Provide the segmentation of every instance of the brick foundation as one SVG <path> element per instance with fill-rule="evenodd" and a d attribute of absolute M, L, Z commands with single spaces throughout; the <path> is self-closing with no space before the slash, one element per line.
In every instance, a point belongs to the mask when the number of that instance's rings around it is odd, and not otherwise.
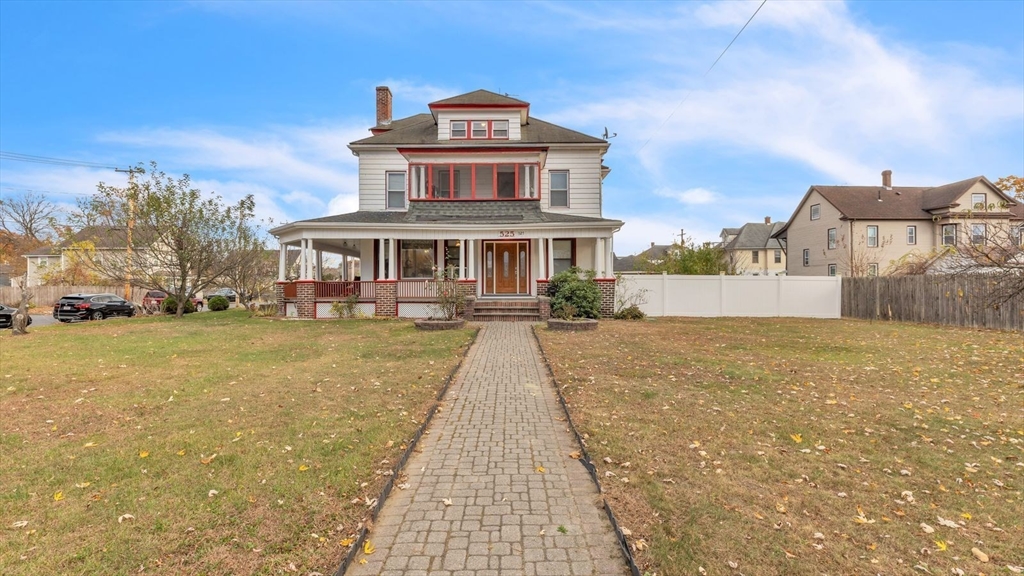
<path fill-rule="evenodd" d="M 286 315 L 286 304 L 284 294 L 284 290 L 285 282 L 277 282 L 274 287 L 275 295 L 275 300 L 277 307 L 277 315 L 282 317 Z"/>
<path fill-rule="evenodd" d="M 311 319 L 315 318 L 315 285 L 313 281 L 298 281 L 296 284 L 296 307 L 297 317 L 301 319 Z"/>
<path fill-rule="evenodd" d="M 551 318 L 551 309 L 550 298 L 546 296 L 538 296 L 538 302 L 539 316 L 541 321 L 545 321 Z M 546 289 L 546 282 L 545 287 Z"/>
<path fill-rule="evenodd" d="M 545 279 L 537 279 L 537 296 L 548 296 L 548 290 L 549 280 Z"/>
<path fill-rule="evenodd" d="M 615 290 L 616 278 L 600 278 L 595 280 L 601 292 L 601 300 L 600 313 L 603 318 L 613 318 L 615 310 Z"/>
<path fill-rule="evenodd" d="M 375 306 L 375 316 L 393 318 L 397 317 L 397 281 L 379 280 L 375 282 L 376 305 Z"/>
<path fill-rule="evenodd" d="M 476 298 L 475 295 L 465 297 L 464 308 L 463 306 L 462 316 L 465 320 L 470 321 L 474 321 L 474 314 L 476 302 Z"/>

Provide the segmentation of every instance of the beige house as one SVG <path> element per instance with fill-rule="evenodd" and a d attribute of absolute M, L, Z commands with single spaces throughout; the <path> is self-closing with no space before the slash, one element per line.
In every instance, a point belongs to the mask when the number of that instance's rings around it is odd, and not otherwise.
<path fill-rule="evenodd" d="M 1022 208 L 1013 197 L 996 187 L 984 175 L 936 187 L 893 187 L 891 170 L 882 172 L 882 186 L 811 186 L 786 224 L 773 236 L 785 242 L 788 257 L 787 274 L 800 276 L 827 275 L 861 276 L 893 274 L 908 260 L 926 261 L 958 246 L 984 246 L 993 242 L 1021 242 Z"/>
<path fill-rule="evenodd" d="M 748 223 L 739 228 L 724 228 L 721 233 L 721 244 L 728 268 L 738 275 L 768 276 L 783 275 L 787 274 L 785 248 L 784 243 L 773 235 L 784 227 L 785 222 L 772 223 L 770 217 L 766 217 L 764 223 Z"/>

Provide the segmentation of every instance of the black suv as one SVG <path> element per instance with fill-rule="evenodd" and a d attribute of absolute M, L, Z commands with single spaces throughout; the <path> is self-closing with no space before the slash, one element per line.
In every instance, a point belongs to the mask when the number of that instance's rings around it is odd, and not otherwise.
<path fill-rule="evenodd" d="M 114 294 L 73 294 L 62 297 L 54 306 L 53 317 L 62 322 L 70 322 L 76 320 L 101 320 L 111 316 L 134 316 L 136 309 L 134 304 Z"/>

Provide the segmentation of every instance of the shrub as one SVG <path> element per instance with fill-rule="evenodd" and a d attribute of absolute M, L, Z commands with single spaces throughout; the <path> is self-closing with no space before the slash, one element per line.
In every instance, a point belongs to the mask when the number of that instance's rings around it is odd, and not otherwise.
<path fill-rule="evenodd" d="M 637 305 L 633 304 L 622 308 L 615 313 L 613 318 L 624 320 L 643 320 L 646 316 L 644 312 Z"/>
<path fill-rule="evenodd" d="M 341 318 L 356 318 L 361 316 L 358 304 L 358 294 L 351 294 L 344 301 L 332 303 L 330 310 L 334 314 Z"/>
<path fill-rule="evenodd" d="M 167 314 L 176 314 L 177 310 L 177 302 L 175 296 L 169 295 L 162 301 L 161 311 Z M 196 308 L 194 304 L 191 300 L 186 300 L 184 310 L 186 314 L 195 312 Z"/>
<path fill-rule="evenodd" d="M 229 302 L 227 298 L 221 295 L 217 295 L 209 299 L 208 306 L 210 311 L 221 311 L 225 310 L 229 308 Z"/>
<path fill-rule="evenodd" d="M 600 318 L 601 293 L 597 284 L 594 280 L 595 275 L 594 271 L 584 271 L 577 267 L 572 267 L 567 270 L 557 274 L 551 278 L 548 287 L 548 294 L 551 299 L 551 305 L 552 313 L 557 317 L 582 318 L 589 318 L 596 319 Z"/>

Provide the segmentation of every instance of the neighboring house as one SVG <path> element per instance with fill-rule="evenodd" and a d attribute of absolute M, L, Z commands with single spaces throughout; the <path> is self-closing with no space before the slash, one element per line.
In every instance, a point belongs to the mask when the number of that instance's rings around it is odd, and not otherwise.
<path fill-rule="evenodd" d="M 431 103 L 428 112 L 392 121 L 392 96 L 388 87 L 377 87 L 377 123 L 370 137 L 350 143 L 349 148 L 359 159 L 359 211 L 290 223 L 270 230 L 281 242 L 280 311 L 300 318 L 328 315 L 331 302 L 356 293 L 361 312 L 381 316 L 427 316 L 431 294 L 426 282 L 437 268 L 453 270 L 463 292 L 485 300 L 519 299 L 524 302 L 546 294 L 548 278 L 571 266 L 594 270 L 605 294 L 604 308 L 611 313 L 614 287 L 612 256 L 613 235 L 624 223 L 602 217 L 602 181 L 610 170 L 601 163 L 609 142 L 532 117 L 529 103 L 483 89 Z M 349 276 L 340 283 L 322 282 L 316 274 L 325 252 L 343 256 L 342 268 L 349 272 L 348 258 L 359 258 L 361 274 L 357 287 Z M 298 281 L 286 283 L 285 258 L 293 247 L 300 255 Z"/>
<path fill-rule="evenodd" d="M 763 223 L 748 223 L 739 228 L 724 228 L 721 233 L 722 242 L 721 246 L 729 269 L 737 275 L 775 275 L 786 274 L 786 260 L 785 247 L 780 239 L 772 236 L 784 227 L 785 222 L 772 223 L 770 217 L 766 217 Z"/>
<path fill-rule="evenodd" d="M 642 263 L 660 264 L 673 247 L 673 245 L 657 245 L 652 241 L 649 248 L 637 254 L 614 258 L 613 271 L 626 273 L 635 272 L 646 272 Z"/>
<path fill-rule="evenodd" d="M 126 247 L 123 235 L 117 233 L 115 229 L 98 226 L 90 226 L 82 229 L 71 238 L 54 247 L 46 247 L 23 256 L 27 261 L 28 286 L 37 286 L 43 284 L 49 275 L 66 270 L 75 263 L 76 253 L 88 252 L 87 258 L 125 257 Z M 138 253 L 147 250 L 144 246 L 137 245 L 132 248 Z"/>
<path fill-rule="evenodd" d="M 996 187 L 984 175 L 936 187 L 892 187 L 891 170 L 882 171 L 882 186 L 811 186 L 786 224 L 773 235 L 787 243 L 787 274 L 792 275 L 827 275 L 862 276 L 894 273 L 908 257 L 928 261 L 944 249 L 966 244 L 982 246 L 996 238 L 1005 239 L 1015 234 L 1015 242 L 1020 243 L 1022 220 L 1020 206 L 1014 198 Z"/>

